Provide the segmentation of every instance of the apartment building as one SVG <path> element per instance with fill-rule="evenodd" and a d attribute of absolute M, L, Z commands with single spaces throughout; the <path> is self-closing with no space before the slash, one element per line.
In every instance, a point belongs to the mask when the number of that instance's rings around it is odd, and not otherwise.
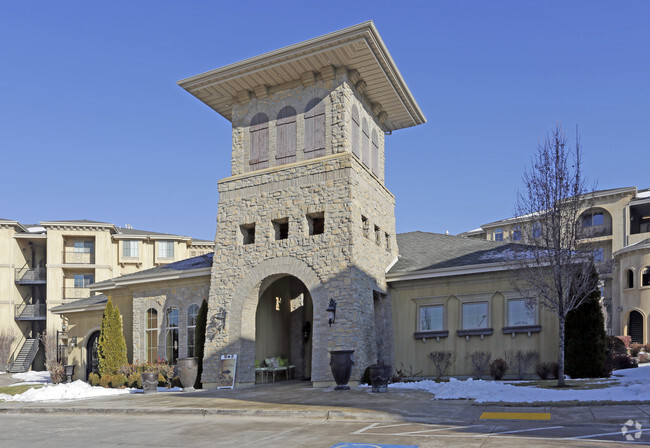
<path fill-rule="evenodd" d="M 119 227 L 110 223 L 85 220 L 44 221 L 36 225 L 26 225 L 14 220 L 0 219 L 0 332 L 4 335 L 14 335 L 9 362 L 12 371 L 24 371 L 32 367 L 38 369 L 44 366 L 43 348 L 39 341 L 39 335 L 46 331 L 51 335 L 56 334 L 61 344 L 67 337 L 67 322 L 58 315 L 51 312 L 54 307 L 91 296 L 90 284 L 214 251 L 214 245 L 212 241 L 194 239 L 186 236 L 161 233 L 134 229 L 129 226 Z"/>
<path fill-rule="evenodd" d="M 634 342 L 646 343 L 650 342 L 649 334 L 650 324 L 648 319 L 650 315 L 650 189 L 639 190 L 635 187 L 618 188 L 596 191 L 588 196 L 589 206 L 583 210 L 579 219 L 586 236 L 585 240 L 594 248 L 595 262 L 601 262 L 605 269 L 601 269 L 603 306 L 606 313 L 607 333 L 617 335 L 629 335 Z M 521 241 L 527 233 L 534 237 L 534 217 L 525 218 L 517 217 L 487 223 L 474 230 L 460 234 L 465 237 L 484 239 L 491 241 Z M 524 231 L 526 226 L 533 226 L 533 232 Z"/>

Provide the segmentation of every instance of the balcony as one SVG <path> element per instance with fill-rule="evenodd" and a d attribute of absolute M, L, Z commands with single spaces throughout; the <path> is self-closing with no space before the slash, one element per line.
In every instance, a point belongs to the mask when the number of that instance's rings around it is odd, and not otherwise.
<path fill-rule="evenodd" d="M 15 271 L 15 283 L 23 285 L 29 285 L 46 284 L 46 279 L 47 275 L 46 268 L 32 268 L 24 267 L 22 268 L 17 268 Z"/>
<path fill-rule="evenodd" d="M 581 237 L 586 239 L 587 238 L 595 238 L 607 236 L 612 236 L 612 228 L 611 224 L 604 224 L 602 225 L 587 226 L 582 228 L 582 233 Z"/>
<path fill-rule="evenodd" d="M 78 299 L 87 298 L 91 296 L 89 287 L 63 287 L 63 299 Z"/>
<path fill-rule="evenodd" d="M 15 320 L 21 321 L 25 321 L 46 320 L 46 312 L 47 308 L 46 304 L 42 303 L 34 304 L 27 304 L 23 303 L 15 306 Z"/>
<path fill-rule="evenodd" d="M 95 256 L 94 252 L 63 251 L 63 263 L 68 264 L 95 264 Z"/>

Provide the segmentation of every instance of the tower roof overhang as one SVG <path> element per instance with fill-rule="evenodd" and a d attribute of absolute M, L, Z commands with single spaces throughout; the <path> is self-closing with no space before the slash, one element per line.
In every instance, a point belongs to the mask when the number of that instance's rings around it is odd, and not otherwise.
<path fill-rule="evenodd" d="M 232 121 L 232 107 L 242 93 L 250 94 L 261 86 L 269 88 L 302 78 L 304 74 L 319 72 L 325 67 L 344 68 L 350 71 L 357 71 L 359 79 L 365 82 L 364 94 L 370 102 L 379 105 L 386 116 L 382 126 L 389 131 L 418 125 L 427 122 L 371 20 L 354 26 L 286 47 L 178 81 L 180 86 L 230 121 Z"/>

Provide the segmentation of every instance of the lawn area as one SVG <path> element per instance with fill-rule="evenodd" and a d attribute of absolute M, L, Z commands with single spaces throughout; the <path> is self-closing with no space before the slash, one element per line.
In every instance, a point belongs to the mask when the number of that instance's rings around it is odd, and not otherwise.
<path fill-rule="evenodd" d="M 24 385 L 17 385 L 2 387 L 0 387 L 0 395 L 4 394 L 9 395 L 15 395 L 20 394 L 32 388 L 36 389 L 42 387 L 42 385 L 26 384 Z"/>

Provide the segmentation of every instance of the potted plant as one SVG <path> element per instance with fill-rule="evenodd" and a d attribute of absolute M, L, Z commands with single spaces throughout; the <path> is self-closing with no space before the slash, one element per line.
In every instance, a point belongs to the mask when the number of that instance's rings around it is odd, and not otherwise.
<path fill-rule="evenodd" d="M 372 388 L 372 392 L 383 393 L 387 392 L 392 366 L 386 363 L 384 358 L 387 347 L 386 348 L 385 334 L 388 316 L 386 310 L 387 306 L 384 302 L 385 299 L 383 294 L 377 294 L 378 299 L 375 300 L 375 304 L 379 304 L 380 309 L 375 320 L 375 328 L 377 352 L 377 364 L 369 366 L 369 377 Z"/>

